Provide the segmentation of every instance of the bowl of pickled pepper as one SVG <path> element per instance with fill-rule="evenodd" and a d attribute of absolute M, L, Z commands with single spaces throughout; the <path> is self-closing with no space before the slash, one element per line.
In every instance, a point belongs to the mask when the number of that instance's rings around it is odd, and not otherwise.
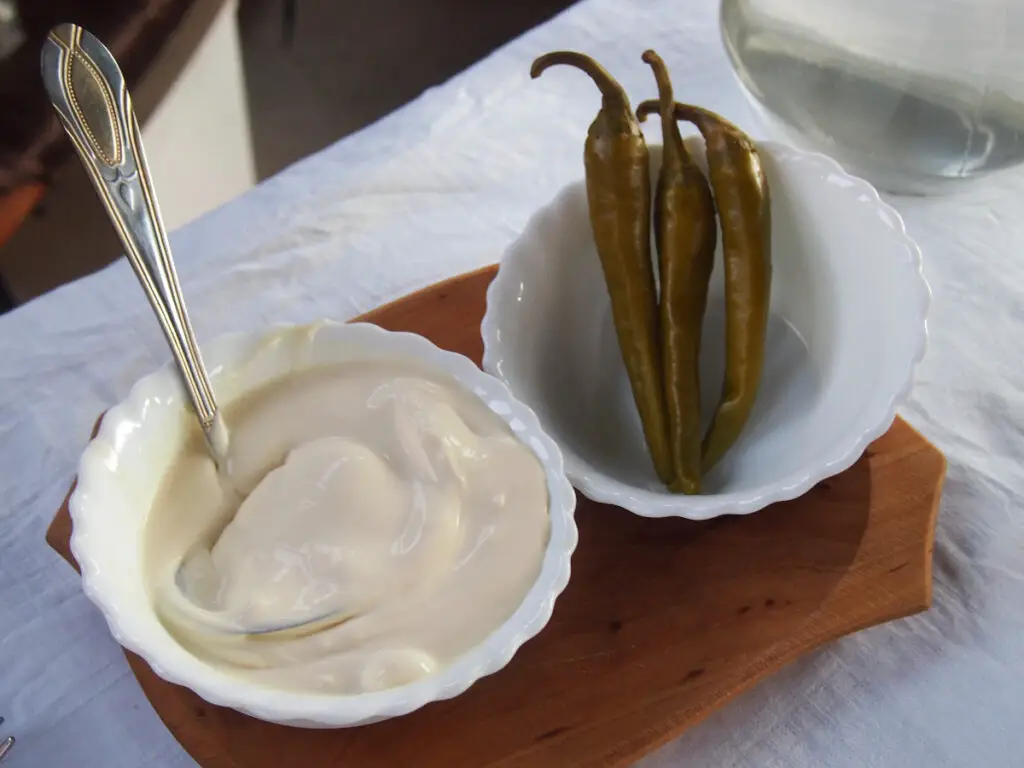
<path fill-rule="evenodd" d="M 589 128 L 581 127 L 582 179 L 567 186 L 535 215 L 505 253 L 489 293 L 482 329 L 485 369 L 503 379 L 519 398 L 531 406 L 564 452 L 569 479 L 585 496 L 647 516 L 679 516 L 695 519 L 750 512 L 806 492 L 814 484 L 849 467 L 891 424 L 912 386 L 914 371 L 924 352 L 930 290 L 922 274 L 920 251 L 906 234 L 901 220 L 868 183 L 848 174 L 832 159 L 773 142 L 755 141 L 723 117 L 691 103 L 673 89 L 668 66 L 653 50 L 641 55 L 651 72 L 651 89 L 636 103 L 599 63 L 579 52 L 557 51 L 537 58 L 530 74 L 575 88 L 581 76 L 592 80 L 601 106 Z"/>

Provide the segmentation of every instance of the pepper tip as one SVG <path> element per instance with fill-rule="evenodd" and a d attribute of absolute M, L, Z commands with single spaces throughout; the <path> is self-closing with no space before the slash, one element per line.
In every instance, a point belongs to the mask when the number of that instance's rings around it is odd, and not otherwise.
<path fill-rule="evenodd" d="M 623 88 L 602 66 L 589 56 L 575 51 L 561 50 L 547 53 L 535 59 L 531 67 L 531 77 L 536 78 L 548 68 L 555 65 L 569 65 L 581 70 L 593 80 L 601 92 L 606 105 L 613 104 L 628 109 L 629 100 Z"/>

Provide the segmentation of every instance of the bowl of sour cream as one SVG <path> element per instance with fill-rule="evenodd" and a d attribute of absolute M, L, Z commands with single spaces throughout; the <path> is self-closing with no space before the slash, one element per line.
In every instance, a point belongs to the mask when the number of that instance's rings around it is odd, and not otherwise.
<path fill-rule="evenodd" d="M 77 486 L 68 504 L 74 526 L 70 547 L 82 570 L 84 591 L 103 613 L 116 640 L 145 659 L 156 673 L 208 700 L 268 721 L 304 727 L 344 727 L 401 716 L 429 702 L 459 695 L 476 680 L 505 666 L 519 647 L 543 628 L 569 579 L 570 557 L 576 545 L 575 496 L 564 472 L 561 452 L 529 408 L 514 398 L 506 386 L 461 355 L 443 351 L 419 335 L 386 331 L 369 324 L 324 323 L 221 337 L 203 349 L 231 436 L 229 459 L 218 470 L 207 453 L 177 375 L 170 364 L 137 382 L 125 401 L 110 410 L 80 461 Z M 216 631 L 190 621 L 194 615 L 216 617 Z M 296 631 L 265 633 L 266 628 L 285 626 Z"/>

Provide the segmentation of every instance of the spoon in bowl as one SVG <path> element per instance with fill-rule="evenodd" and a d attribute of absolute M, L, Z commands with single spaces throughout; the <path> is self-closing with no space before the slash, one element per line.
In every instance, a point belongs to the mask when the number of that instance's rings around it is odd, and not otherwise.
<path fill-rule="evenodd" d="M 159 580 L 155 588 L 155 608 L 162 621 L 178 630 L 184 636 L 199 635 L 210 641 L 219 640 L 231 647 L 238 639 L 253 638 L 278 640 L 304 637 L 334 627 L 356 617 L 358 613 L 350 607 L 323 607 L 318 611 L 310 611 L 305 617 L 274 621 L 243 619 L 230 613 L 203 606 L 221 590 L 221 577 L 218 573 L 210 548 L 220 533 L 210 531 L 193 543 L 173 572 Z"/>
<path fill-rule="evenodd" d="M 160 323 L 214 461 L 221 470 L 225 469 L 228 452 L 228 431 L 220 415 L 208 375 L 189 320 L 144 153 L 140 130 L 121 71 L 111 53 L 95 36 L 75 24 L 62 24 L 52 29 L 41 51 L 41 68 L 43 81 L 56 113 L 80 157 L 118 235 L 136 275 Z"/>
<path fill-rule="evenodd" d="M 52 29 L 41 51 L 42 79 L 59 119 L 71 140 L 120 239 L 134 271 L 160 323 L 211 454 L 222 476 L 228 477 L 229 434 L 218 407 L 187 312 L 147 164 L 137 120 L 122 72 L 111 53 L 95 36 L 75 24 L 62 24 Z M 352 612 L 338 611 L 277 626 L 241 627 L 191 603 L 184 595 L 175 595 L 163 606 L 165 618 L 187 631 L 213 638 L 261 637 L 266 639 L 305 636 L 351 619 Z"/>

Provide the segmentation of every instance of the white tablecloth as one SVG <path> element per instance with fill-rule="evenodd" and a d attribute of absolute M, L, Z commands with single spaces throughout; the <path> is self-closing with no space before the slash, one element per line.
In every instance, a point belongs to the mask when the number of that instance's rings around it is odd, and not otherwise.
<path fill-rule="evenodd" d="M 894 200 L 923 249 L 934 294 L 930 347 L 905 416 L 943 449 L 950 461 L 936 550 L 934 607 L 926 614 L 862 632 L 801 660 L 645 761 L 648 766 L 842 767 L 1024 766 L 1019 736 L 1024 723 L 1024 395 L 1024 366 L 1015 355 L 1024 327 L 1024 173 L 1012 173 L 956 198 Z M 562 68 L 531 84 L 527 73 L 532 57 L 553 48 L 574 47 L 594 54 L 637 96 L 653 93 L 651 75 L 639 56 L 650 45 L 666 57 L 680 92 L 748 127 L 755 125 L 721 49 L 714 0 L 675 2 L 587 0 L 382 121 L 305 161 L 172 236 L 183 286 L 201 339 L 274 321 L 305 321 L 324 316 L 344 319 L 443 277 L 496 261 L 533 210 L 581 172 L 581 138 L 599 103 L 594 87 L 581 75 Z M 124 261 L 0 318 L 0 714 L 19 739 L 10 766 L 126 768 L 193 765 L 151 710 L 100 616 L 81 593 L 75 576 L 43 543 L 44 530 L 62 500 L 95 417 L 126 394 L 132 382 L 167 358 L 164 341 Z"/>

